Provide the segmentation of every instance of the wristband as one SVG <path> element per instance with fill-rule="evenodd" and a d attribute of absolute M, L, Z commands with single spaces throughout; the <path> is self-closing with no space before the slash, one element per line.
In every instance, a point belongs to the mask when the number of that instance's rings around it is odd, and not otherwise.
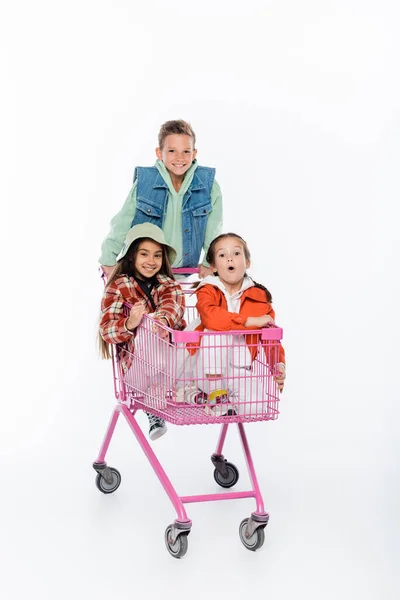
<path fill-rule="evenodd" d="M 134 334 L 134 329 L 132 330 L 129 329 L 127 325 L 127 320 L 128 322 L 129 316 L 124 322 L 124 327 L 126 331 L 132 335 Z"/>

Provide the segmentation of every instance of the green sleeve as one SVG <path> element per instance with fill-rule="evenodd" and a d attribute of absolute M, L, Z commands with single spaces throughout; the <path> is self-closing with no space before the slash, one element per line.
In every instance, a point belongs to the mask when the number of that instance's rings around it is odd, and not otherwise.
<path fill-rule="evenodd" d="M 106 266 L 114 266 L 116 263 L 116 258 L 122 248 L 126 235 L 130 228 L 136 211 L 136 189 L 137 185 L 135 181 L 121 210 L 111 219 L 110 230 L 101 247 L 101 255 L 99 259 L 100 264 Z"/>
<path fill-rule="evenodd" d="M 210 266 L 205 259 L 210 243 L 222 232 L 223 216 L 222 196 L 219 184 L 215 180 L 211 192 L 211 198 L 212 210 L 210 213 L 207 223 L 203 247 L 204 253 L 204 257 L 201 264 L 205 266 Z"/>

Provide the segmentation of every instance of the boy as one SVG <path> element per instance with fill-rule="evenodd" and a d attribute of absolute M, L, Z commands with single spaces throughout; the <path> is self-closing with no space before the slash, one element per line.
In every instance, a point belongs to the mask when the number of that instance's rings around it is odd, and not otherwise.
<path fill-rule="evenodd" d="M 183 120 L 175 120 L 164 123 L 160 130 L 158 138 L 159 145 L 156 150 L 157 161 L 153 167 L 140 167 L 135 169 L 133 186 L 121 210 L 111 221 L 111 230 L 102 245 L 102 253 L 99 260 L 107 276 L 111 273 L 128 231 L 132 226 L 146 222 L 154 223 L 163 230 L 167 242 L 177 250 L 177 257 L 172 267 L 199 267 L 200 279 L 212 273 L 205 259 L 199 264 L 202 248 L 205 257 L 211 242 L 222 230 L 222 198 L 220 188 L 215 179 L 215 169 L 198 166 L 196 159 L 195 134 L 191 126 Z"/>

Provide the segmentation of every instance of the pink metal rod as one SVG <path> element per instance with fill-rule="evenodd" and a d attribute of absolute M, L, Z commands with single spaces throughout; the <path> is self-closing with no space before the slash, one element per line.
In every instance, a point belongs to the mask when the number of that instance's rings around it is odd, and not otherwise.
<path fill-rule="evenodd" d="M 199 268 L 195 267 L 197 268 L 173 268 L 172 271 L 175 274 L 190 274 L 199 273 Z M 100 275 L 104 282 L 104 286 L 107 282 L 108 278 L 103 268 L 100 265 L 99 270 Z"/>
<path fill-rule="evenodd" d="M 171 334 L 174 342 L 196 342 L 201 338 L 211 337 L 216 335 L 215 331 L 205 331 L 201 332 L 196 330 L 192 331 L 185 331 L 173 330 L 167 327 L 165 327 Z M 260 335 L 263 341 L 280 341 L 283 336 L 283 329 L 276 326 L 274 327 L 268 327 L 261 329 L 246 329 L 245 333 L 250 335 Z M 222 341 L 228 336 L 235 335 L 243 335 L 243 330 L 231 330 L 227 331 L 219 331 L 218 335 Z"/>
<path fill-rule="evenodd" d="M 117 406 L 114 410 L 111 417 L 108 428 L 101 447 L 97 460 L 94 462 L 105 462 L 105 457 L 112 437 L 119 417 L 119 407 Z"/>
<path fill-rule="evenodd" d="M 119 391 L 117 386 L 118 380 L 116 372 L 116 351 L 114 346 L 112 346 L 111 352 L 112 356 L 112 360 L 113 376 L 114 391 L 116 399 L 119 399 Z"/>
<path fill-rule="evenodd" d="M 113 375 L 114 383 L 114 390 L 116 399 L 120 402 L 126 402 L 126 389 L 125 385 L 119 385 L 123 380 L 123 375 L 120 362 L 117 358 L 116 348 L 114 345 L 111 350 L 112 354 Z"/>
<path fill-rule="evenodd" d="M 246 498 L 250 498 L 255 496 L 254 491 L 245 491 L 243 492 L 233 492 L 217 494 L 213 494 L 199 495 L 180 497 L 180 500 L 184 503 L 192 503 L 212 501 L 224 500 Z"/>
<path fill-rule="evenodd" d="M 173 505 L 177 513 L 179 522 L 191 524 L 191 522 L 187 515 L 182 502 L 171 483 L 152 449 L 135 419 L 125 405 L 119 405 L 116 410 L 122 412 L 126 419 L 142 449 L 147 457 L 157 476 L 163 486 Z"/>
<path fill-rule="evenodd" d="M 224 337 L 232 335 L 255 334 L 262 335 L 262 340 L 281 340 L 283 336 L 283 329 L 279 327 L 274 325 L 274 326 L 265 327 L 261 329 L 254 329 L 246 328 L 246 330 L 239 330 L 231 329 L 228 331 L 218 331 L 218 335 L 223 339 Z M 201 333 L 202 337 L 208 337 L 215 336 L 216 332 L 214 331 L 203 331 Z"/>
<path fill-rule="evenodd" d="M 217 448 L 216 449 L 215 454 L 219 456 L 222 455 L 222 452 L 225 441 L 226 436 L 228 427 L 228 424 L 223 424 L 222 426 L 217 444 Z"/>
<path fill-rule="evenodd" d="M 190 274 L 199 273 L 199 269 L 197 268 L 173 268 L 172 271 L 175 274 Z"/>
<path fill-rule="evenodd" d="M 255 471 L 253 462 L 248 442 L 244 428 L 243 423 L 238 423 L 238 428 L 242 443 L 247 465 L 250 479 L 254 490 L 257 507 L 256 514 L 266 515 L 264 507 L 263 501 Z"/>

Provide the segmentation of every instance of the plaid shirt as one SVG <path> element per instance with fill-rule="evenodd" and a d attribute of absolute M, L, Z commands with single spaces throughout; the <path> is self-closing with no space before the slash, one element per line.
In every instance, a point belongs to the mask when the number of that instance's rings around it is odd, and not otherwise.
<path fill-rule="evenodd" d="M 172 329 L 183 330 L 186 324 L 183 318 L 185 307 L 184 294 L 179 284 L 174 280 L 157 273 L 156 278 L 158 282 L 150 292 L 156 307 L 155 311 L 145 293 L 133 278 L 123 275 L 114 280 L 104 292 L 101 304 L 100 334 L 105 341 L 110 344 L 124 344 L 124 348 L 130 353 L 134 353 L 134 344 L 135 330 L 132 332 L 128 331 L 125 325 L 127 318 L 124 314 L 124 305 L 128 304 L 133 305 L 138 302 L 144 302 L 148 313 L 154 313 L 154 319 L 165 318 Z M 125 352 L 120 352 L 120 358 L 124 372 L 128 370 L 132 362 L 130 355 Z"/>

